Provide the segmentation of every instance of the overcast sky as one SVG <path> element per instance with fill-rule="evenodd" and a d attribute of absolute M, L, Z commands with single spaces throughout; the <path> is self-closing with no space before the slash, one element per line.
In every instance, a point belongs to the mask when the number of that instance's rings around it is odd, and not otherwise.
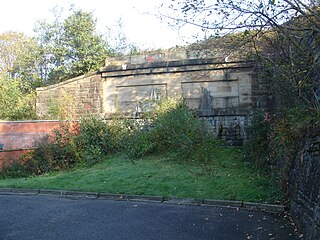
<path fill-rule="evenodd" d="M 33 28 L 37 20 L 44 19 L 50 19 L 53 15 L 51 11 L 55 6 L 63 7 L 67 11 L 73 3 L 77 9 L 81 9 L 87 11 L 93 11 L 98 21 L 98 31 L 103 34 L 107 32 L 107 27 L 113 27 L 120 17 L 124 25 L 124 31 L 128 38 L 133 42 L 144 48 L 168 48 L 176 45 L 180 45 L 184 44 L 182 33 L 172 29 L 165 22 L 161 22 L 158 18 L 152 15 L 158 13 L 159 7 L 162 2 L 171 0 L 111 0 L 113 1 L 99 0 L 7 0 L 1 2 L 0 15 L 0 33 L 9 30 L 24 32 L 29 36 L 33 34 Z M 192 35 L 189 29 L 188 34 Z"/>

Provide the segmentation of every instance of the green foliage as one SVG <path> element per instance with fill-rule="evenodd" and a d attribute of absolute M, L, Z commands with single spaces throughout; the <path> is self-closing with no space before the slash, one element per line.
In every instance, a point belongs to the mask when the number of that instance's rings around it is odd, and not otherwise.
<path fill-rule="evenodd" d="M 38 175 L 44 173 L 66 169 L 71 167 L 75 165 L 79 160 L 77 153 L 78 149 L 74 143 L 74 137 L 76 133 L 71 130 L 69 124 L 61 124 L 60 129 L 54 129 L 52 137 L 47 137 L 38 142 L 37 146 L 35 150 L 24 156 L 21 161 L 25 166 L 29 173 L 30 174 Z"/>
<path fill-rule="evenodd" d="M 90 165 L 100 161 L 102 157 L 114 151 L 114 147 L 112 143 L 111 136 L 110 132 L 106 124 L 102 119 L 91 116 L 86 118 L 81 119 L 80 128 L 80 134 L 76 137 L 76 141 L 78 145 L 78 151 L 81 152 L 82 160 L 85 164 L 89 164 Z"/>
<path fill-rule="evenodd" d="M 246 151 L 247 157 L 257 166 L 263 169 L 270 171 L 275 165 L 276 159 L 269 157 L 270 150 L 269 148 L 270 138 L 274 136 L 272 136 L 272 128 L 270 120 L 270 115 L 266 113 L 261 112 L 257 112 L 254 117 L 253 121 L 252 130 L 253 138 L 246 142 L 245 141 L 244 148 Z"/>
<path fill-rule="evenodd" d="M 123 151 L 125 147 L 126 141 L 131 133 L 134 126 L 132 120 L 126 118 L 122 118 L 115 116 L 115 117 L 107 121 L 107 126 L 109 130 L 110 136 L 111 144 L 113 147 L 114 152 L 118 152 Z"/>
<path fill-rule="evenodd" d="M 9 165 L 3 165 L 0 172 L 0 178 L 17 178 L 26 177 L 30 175 L 30 173 L 24 164 L 19 161 L 14 161 Z"/>
<path fill-rule="evenodd" d="M 96 33 L 96 21 L 93 16 L 93 13 L 72 9 L 71 13 L 66 19 L 62 20 L 61 12 L 55 10 L 55 21 L 49 23 L 44 21 L 39 23 L 36 27 L 37 39 L 41 47 L 45 61 L 46 73 L 45 79 L 48 83 L 57 82 L 93 71 L 100 68 L 109 52 L 108 47 L 102 36 Z"/>
<path fill-rule="evenodd" d="M 130 133 L 126 139 L 125 145 L 125 149 L 126 153 L 129 157 L 133 159 L 140 158 L 144 156 L 153 152 L 157 144 L 157 143 L 154 142 L 150 132 L 146 129 L 142 128 L 134 131 Z"/>
<path fill-rule="evenodd" d="M 61 97 L 55 98 L 51 97 L 49 100 L 48 105 L 48 113 L 46 117 L 48 119 L 71 120 L 76 118 L 76 114 L 75 112 L 76 108 L 76 104 L 75 97 L 69 95 L 65 93 L 63 93 Z"/>
<path fill-rule="evenodd" d="M 0 119 L 5 120 L 13 120 L 32 119 L 36 119 L 35 108 L 35 92 L 28 93 L 24 93 L 21 87 L 21 83 L 19 80 L 8 77 L 2 76 L 0 74 Z"/>
<path fill-rule="evenodd" d="M 199 143 L 203 143 L 204 138 L 206 134 L 205 129 L 201 122 L 194 116 L 192 111 L 185 104 L 182 99 L 177 100 L 169 99 L 159 103 L 158 107 L 156 107 L 155 112 L 156 116 L 154 120 L 154 127 L 152 130 L 153 139 L 157 144 L 157 151 L 169 150 L 186 152 L 192 151 L 194 146 L 195 148 Z"/>
<path fill-rule="evenodd" d="M 38 143 L 37 148 L 31 153 L 25 156 L 22 162 L 30 174 L 40 174 L 69 168 L 78 165 L 91 165 L 101 161 L 106 156 L 118 152 L 125 152 L 132 159 L 140 158 L 148 154 L 155 153 L 168 154 L 177 160 L 181 160 L 191 163 L 196 162 L 209 163 L 214 159 L 217 142 L 207 131 L 205 127 L 181 99 L 176 100 L 169 98 L 163 100 L 142 119 L 138 121 L 118 118 L 114 118 L 106 123 L 103 119 L 92 116 L 81 119 L 78 127 L 74 129 L 66 122 L 62 124 L 58 130 L 54 130 L 52 138 L 44 139 Z"/>
<path fill-rule="evenodd" d="M 310 137 L 320 134 L 319 128 L 320 124 L 320 115 L 307 108 L 307 106 L 303 104 L 288 108 L 283 111 L 279 115 L 275 114 L 262 113 L 258 113 L 255 118 L 255 122 L 253 126 L 253 138 L 245 144 L 245 148 L 248 159 L 252 160 L 256 166 L 270 174 L 271 174 L 277 177 L 282 188 L 282 189 L 286 191 L 288 181 L 293 162 L 302 150 L 305 142 Z"/>
<path fill-rule="evenodd" d="M 35 39 L 26 36 L 22 33 L 10 32 L 7 32 L 0 34 L 0 74 L 7 75 L 14 79 L 19 81 L 21 89 L 24 93 L 30 93 L 32 90 L 41 85 L 41 64 L 42 60 L 41 51 Z"/>
<path fill-rule="evenodd" d="M 210 135 L 202 122 L 194 116 L 193 112 L 190 110 L 182 99 L 167 98 L 159 102 L 156 107 L 146 114 L 144 118 L 144 124 L 139 127 L 133 128 L 132 132 L 128 135 L 125 145 L 125 149 L 128 155 L 133 158 L 137 158 L 154 152 L 163 153 L 171 153 L 178 159 L 183 159 L 187 161 L 198 160 L 209 161 L 211 158 L 210 152 L 217 143 L 213 136 Z"/>

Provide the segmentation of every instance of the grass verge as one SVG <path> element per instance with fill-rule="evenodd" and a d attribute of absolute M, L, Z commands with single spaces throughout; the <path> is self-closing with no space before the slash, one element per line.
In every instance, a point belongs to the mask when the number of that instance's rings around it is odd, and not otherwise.
<path fill-rule="evenodd" d="M 276 184 L 268 177 L 260 174 L 243 160 L 243 153 L 241 148 L 235 147 L 217 147 L 215 154 L 217 156 L 214 162 L 207 164 L 196 164 L 173 161 L 171 156 L 156 155 L 148 156 L 138 160 L 133 164 L 128 157 L 121 155 L 114 155 L 107 157 L 104 161 L 89 168 L 79 168 L 71 170 L 47 174 L 41 176 L 15 179 L 8 179 L 0 180 L 0 188 L 20 188 L 43 189 L 84 191 L 148 195 L 173 196 L 179 197 L 235 200 L 274 203 L 281 200 L 281 192 L 276 188 Z"/>

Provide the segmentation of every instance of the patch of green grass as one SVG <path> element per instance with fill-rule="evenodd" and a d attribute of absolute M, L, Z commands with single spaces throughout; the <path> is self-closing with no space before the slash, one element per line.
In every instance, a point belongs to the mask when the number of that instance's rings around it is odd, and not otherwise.
<path fill-rule="evenodd" d="M 89 168 L 80 168 L 66 171 L 47 174 L 41 176 L 16 179 L 5 179 L 0 181 L 0 188 L 20 188 L 72 190 L 130 194 L 152 195 L 216 199 L 249 201 L 262 202 L 274 202 L 281 199 L 281 195 L 274 182 L 268 177 L 260 174 L 252 168 L 247 166 L 243 160 L 243 153 L 241 148 L 235 147 L 217 147 L 215 151 L 215 160 L 211 163 L 204 164 L 176 161 L 169 155 L 165 156 L 159 155 L 147 156 L 132 163 L 129 158 L 123 155 L 115 155 L 107 157 L 104 161 Z"/>

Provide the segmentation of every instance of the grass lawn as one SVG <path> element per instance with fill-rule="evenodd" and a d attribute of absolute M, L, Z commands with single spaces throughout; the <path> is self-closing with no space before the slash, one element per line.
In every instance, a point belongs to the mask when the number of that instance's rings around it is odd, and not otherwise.
<path fill-rule="evenodd" d="M 16 179 L 8 179 L 0 180 L 0 188 L 23 188 L 69 190 L 101 192 L 169 196 L 199 198 L 250 201 L 259 202 L 269 202 L 273 203 L 281 200 L 281 194 L 274 183 L 271 178 L 260 174 L 243 161 L 243 153 L 240 147 L 218 147 L 216 151 L 216 160 L 210 165 L 193 164 L 174 161 L 171 156 L 164 156 L 158 155 L 145 157 L 142 159 L 136 160 L 134 165 L 125 155 L 114 155 L 106 157 L 104 161 L 89 168 L 78 168 L 66 171 L 52 173 L 41 176 Z"/>

